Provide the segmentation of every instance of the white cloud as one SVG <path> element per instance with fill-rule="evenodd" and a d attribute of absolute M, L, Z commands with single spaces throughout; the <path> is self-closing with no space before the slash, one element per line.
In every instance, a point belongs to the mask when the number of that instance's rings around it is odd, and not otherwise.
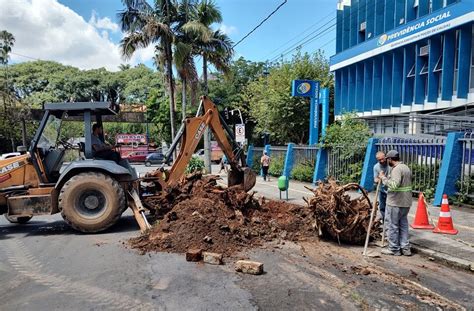
<path fill-rule="evenodd" d="M 103 18 L 99 18 L 97 12 L 93 9 L 92 14 L 88 24 L 90 24 L 95 27 L 99 29 L 103 29 L 112 31 L 113 32 L 117 32 L 119 29 L 119 25 L 115 23 L 108 17 Z"/>
<path fill-rule="evenodd" d="M 224 25 L 226 24 L 220 24 L 219 29 L 220 30 L 225 34 L 227 35 L 236 34 L 238 33 L 238 29 L 234 26 Z"/>
<path fill-rule="evenodd" d="M 105 67 L 110 70 L 118 70 L 118 66 L 123 63 L 129 63 L 133 65 L 139 62 L 149 61 L 154 54 L 153 47 L 137 51 L 131 60 L 127 62 L 121 58 L 119 46 L 110 40 L 107 30 L 113 31 L 112 23 L 104 22 L 105 19 L 97 19 L 96 15 L 93 21 L 97 26 L 93 26 L 72 10 L 54 0 L 0 0 L 0 30 L 7 30 L 15 36 L 16 41 L 12 52 L 39 59 L 52 60 L 84 69 Z M 15 62 L 25 61 L 25 58 L 12 54 L 11 59 Z"/>

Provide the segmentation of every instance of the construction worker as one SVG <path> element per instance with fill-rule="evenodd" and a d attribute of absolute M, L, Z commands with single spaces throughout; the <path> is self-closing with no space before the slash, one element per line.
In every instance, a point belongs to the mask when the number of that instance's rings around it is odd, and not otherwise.
<path fill-rule="evenodd" d="M 386 210 L 386 216 L 388 227 L 388 248 L 381 251 L 383 254 L 390 255 L 401 256 L 399 255 L 411 256 L 411 251 L 408 236 L 408 213 L 412 203 L 412 188 L 411 183 L 412 175 L 409 167 L 401 162 L 398 151 L 394 150 L 390 150 L 385 157 L 390 169 L 389 177 L 382 170 L 378 175 L 384 185 L 388 187 L 387 203 Z"/>
<path fill-rule="evenodd" d="M 379 177 L 379 173 L 382 172 L 387 176 L 389 175 L 389 167 L 385 158 L 385 154 L 382 150 L 376 153 L 377 163 L 374 165 L 373 170 L 374 181 L 377 185 L 381 180 Z M 381 184 L 378 201 L 379 203 L 379 208 L 381 215 L 382 222 L 385 222 L 385 212 L 387 196 L 387 186 Z"/>

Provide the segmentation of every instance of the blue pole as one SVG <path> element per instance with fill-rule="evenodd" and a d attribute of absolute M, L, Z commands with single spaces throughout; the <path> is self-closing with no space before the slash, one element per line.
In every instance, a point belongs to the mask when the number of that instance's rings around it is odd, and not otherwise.
<path fill-rule="evenodd" d="M 246 161 L 247 167 L 249 167 L 251 168 L 253 164 L 253 163 L 254 145 L 249 145 L 247 153 L 247 156 Z"/>
<path fill-rule="evenodd" d="M 322 89 L 321 90 L 321 98 L 322 114 L 321 123 L 322 121 L 321 132 L 321 136 L 324 137 L 326 133 L 326 127 L 328 126 L 329 120 L 329 90 L 328 88 L 324 88 Z"/>
<path fill-rule="evenodd" d="M 282 175 L 287 177 L 288 180 L 290 177 L 291 169 L 292 171 L 294 157 L 293 156 L 293 149 L 294 145 L 293 143 L 289 143 L 287 149 L 284 165 L 283 173 Z"/>
<path fill-rule="evenodd" d="M 319 129 L 318 130 L 319 120 L 319 94 L 315 94 L 317 95 L 314 97 L 310 97 L 310 117 L 309 138 L 309 145 L 313 145 L 318 143 Z"/>

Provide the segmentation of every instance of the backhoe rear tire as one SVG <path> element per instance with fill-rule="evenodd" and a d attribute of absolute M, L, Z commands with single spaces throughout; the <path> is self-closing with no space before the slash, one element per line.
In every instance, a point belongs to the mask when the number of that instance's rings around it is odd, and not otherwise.
<path fill-rule="evenodd" d="M 109 176 L 98 172 L 89 172 L 76 175 L 67 181 L 62 188 L 59 195 L 58 202 L 62 217 L 70 226 L 79 231 L 87 233 L 98 232 L 103 231 L 115 224 L 118 220 L 123 212 L 126 208 L 126 201 L 124 191 L 118 182 Z"/>
<path fill-rule="evenodd" d="M 6 215 L 5 213 L 4 217 L 11 223 L 25 224 L 32 219 L 32 216 L 18 216 Z"/>

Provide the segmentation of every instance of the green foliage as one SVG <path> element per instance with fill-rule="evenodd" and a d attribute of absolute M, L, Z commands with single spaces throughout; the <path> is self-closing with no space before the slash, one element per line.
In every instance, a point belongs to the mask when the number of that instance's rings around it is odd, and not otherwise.
<path fill-rule="evenodd" d="M 204 162 L 203 160 L 197 157 L 192 157 L 189 162 L 184 173 L 189 174 L 197 172 L 201 172 L 203 171 L 205 167 Z"/>
<path fill-rule="evenodd" d="M 284 144 L 288 142 L 303 143 L 308 142 L 309 99 L 291 96 L 291 81 L 295 79 L 311 79 L 321 81 L 321 87 L 331 87 L 334 79 L 329 71 L 329 64 L 322 52 L 318 51 L 313 54 L 303 54 L 299 52 L 290 60 L 272 64 L 266 77 L 262 75 L 257 79 L 248 83 L 244 90 L 243 101 L 241 108 L 250 118 L 255 125 L 254 139 L 258 139 L 262 132 L 267 132 L 271 134 L 272 144 Z"/>
<path fill-rule="evenodd" d="M 344 184 L 349 183 L 357 182 L 358 183 L 360 182 L 362 174 L 363 161 L 357 161 L 359 162 L 349 164 L 347 169 L 346 170 L 342 169 L 340 171 L 340 175 L 338 174 L 335 176 L 340 176 L 339 181 Z"/>
<path fill-rule="evenodd" d="M 474 203 L 472 199 L 468 195 L 474 193 L 474 175 L 470 175 L 472 176 L 466 176 L 463 180 L 459 179 L 456 183 L 456 186 L 459 191 L 454 197 L 453 200 L 456 204 L 465 204 L 470 203 L 470 204 Z"/>
<path fill-rule="evenodd" d="M 343 153 L 346 154 L 351 154 L 354 150 L 350 147 L 357 146 L 365 146 L 370 138 L 371 134 L 369 127 L 362 120 L 358 119 L 356 114 L 352 113 L 348 113 L 343 115 L 341 120 L 339 120 L 328 126 L 323 144 L 323 146 L 327 148 L 336 147 L 345 147 Z"/>
<path fill-rule="evenodd" d="M 284 160 L 285 160 L 283 156 L 278 156 L 280 157 L 272 157 L 269 169 L 269 173 L 271 176 L 275 176 L 278 177 L 282 175 L 284 167 Z"/>
<path fill-rule="evenodd" d="M 260 158 L 258 156 L 254 156 L 252 166 L 252 170 L 258 174 L 260 174 L 261 168 Z"/>
<path fill-rule="evenodd" d="M 314 163 L 306 162 L 298 164 L 292 169 L 291 175 L 291 178 L 299 181 L 308 182 L 312 182 L 313 178 L 314 170 Z"/>
<path fill-rule="evenodd" d="M 409 164 L 412 175 L 412 189 L 418 191 L 422 191 L 424 194 L 426 199 L 429 200 L 433 199 L 435 194 L 436 186 L 438 179 L 440 163 L 435 166 L 422 165 L 413 163 Z"/>

